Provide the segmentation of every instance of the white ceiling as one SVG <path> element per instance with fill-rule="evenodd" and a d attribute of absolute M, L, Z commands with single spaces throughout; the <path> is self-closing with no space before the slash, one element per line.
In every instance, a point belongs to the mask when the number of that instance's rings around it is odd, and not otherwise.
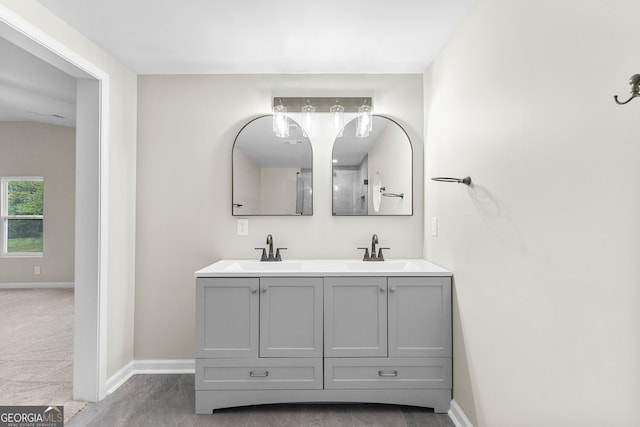
<path fill-rule="evenodd" d="M 256 74 L 319 73 L 323 74 L 352 73 L 423 73 L 457 27 L 475 0 L 323 0 L 307 2 L 291 0 L 132 0 L 39 0 L 40 3 L 139 74 Z M 27 53 L 0 37 L 0 121 L 15 120 L 36 121 L 71 126 L 75 125 L 75 78 Z"/>
<path fill-rule="evenodd" d="M 303 73 L 423 73 L 457 27 L 474 0 L 321 0 L 313 1 L 277 0 L 39 0 L 40 3 L 139 74 L 207 74 Z"/>
<path fill-rule="evenodd" d="M 43 61 L 10 42 L 0 37 L 0 96 L 0 121 L 32 121 L 74 127 L 75 123 L 76 105 L 76 79 L 55 67 Z"/>

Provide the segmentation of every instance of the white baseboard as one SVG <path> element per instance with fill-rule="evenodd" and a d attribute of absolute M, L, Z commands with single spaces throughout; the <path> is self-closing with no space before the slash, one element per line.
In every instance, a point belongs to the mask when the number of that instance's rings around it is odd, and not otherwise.
<path fill-rule="evenodd" d="M 135 360 L 130 362 L 122 368 L 115 374 L 108 379 L 106 385 L 107 395 L 115 391 L 130 378 L 134 375 L 141 374 L 174 374 L 195 373 L 195 363 L 194 359 L 181 359 L 177 360 Z"/>
<path fill-rule="evenodd" d="M 106 396 L 114 392 L 132 376 L 134 371 L 134 361 L 131 361 L 112 376 L 106 380 Z"/>
<path fill-rule="evenodd" d="M 455 400 L 452 400 L 450 409 L 448 413 L 449 416 L 455 425 L 457 427 L 473 427 L 472 423 L 471 423 L 462 410 Z"/>
<path fill-rule="evenodd" d="M 21 289 L 50 288 L 74 288 L 74 282 L 24 282 L 22 283 L 0 283 L 0 289 Z"/>

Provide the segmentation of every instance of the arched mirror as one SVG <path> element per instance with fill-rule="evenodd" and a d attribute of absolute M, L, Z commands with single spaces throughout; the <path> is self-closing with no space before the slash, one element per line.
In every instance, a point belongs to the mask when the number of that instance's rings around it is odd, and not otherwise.
<path fill-rule="evenodd" d="M 374 115 L 372 130 L 368 136 L 363 138 L 356 137 L 357 119 L 351 121 L 344 127 L 343 136 L 338 136 L 334 142 L 332 159 L 333 163 L 333 204 L 333 215 L 339 216 L 376 215 L 413 215 L 413 207 L 412 146 L 407 134 L 399 124 L 386 117 Z"/>
<path fill-rule="evenodd" d="M 289 136 L 284 138 L 277 137 L 273 130 L 272 115 L 255 118 L 245 125 L 237 135 L 234 143 L 232 157 L 232 214 L 238 216 L 261 215 L 313 215 L 312 189 L 312 148 L 309 138 L 303 135 L 301 125 L 288 118 Z"/>

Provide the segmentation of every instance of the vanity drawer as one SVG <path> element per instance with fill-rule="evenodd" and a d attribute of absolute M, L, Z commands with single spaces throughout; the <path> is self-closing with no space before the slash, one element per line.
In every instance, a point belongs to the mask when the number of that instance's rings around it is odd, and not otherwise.
<path fill-rule="evenodd" d="M 290 359 L 284 358 L 282 359 L 196 359 L 196 390 L 244 390 L 251 389 L 256 390 L 279 389 L 322 389 L 322 358 L 304 358 Z"/>
<path fill-rule="evenodd" d="M 326 358 L 324 362 L 325 366 L 324 373 L 325 389 L 443 389 L 452 387 L 452 367 L 450 358 Z"/>

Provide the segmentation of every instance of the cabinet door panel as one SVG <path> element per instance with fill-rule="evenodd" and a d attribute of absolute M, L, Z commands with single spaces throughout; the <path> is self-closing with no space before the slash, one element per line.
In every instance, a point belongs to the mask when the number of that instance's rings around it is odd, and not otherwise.
<path fill-rule="evenodd" d="M 197 283 L 196 300 L 197 309 L 196 330 L 197 340 L 196 357 L 258 357 L 258 323 L 259 303 L 258 294 L 259 280 L 255 278 L 198 278 Z"/>
<path fill-rule="evenodd" d="M 389 317 L 389 356 L 404 357 L 451 357 L 451 298 L 450 277 L 392 277 L 388 279 L 389 285 L 388 303 Z"/>
<path fill-rule="evenodd" d="M 332 357 L 362 357 L 387 356 L 387 280 L 383 277 L 359 277 L 337 278 L 325 278 L 325 316 L 324 320 L 325 330 L 325 356 Z"/>
<path fill-rule="evenodd" d="M 322 278 L 260 278 L 260 357 L 322 357 L 322 309 L 323 305 Z"/>

